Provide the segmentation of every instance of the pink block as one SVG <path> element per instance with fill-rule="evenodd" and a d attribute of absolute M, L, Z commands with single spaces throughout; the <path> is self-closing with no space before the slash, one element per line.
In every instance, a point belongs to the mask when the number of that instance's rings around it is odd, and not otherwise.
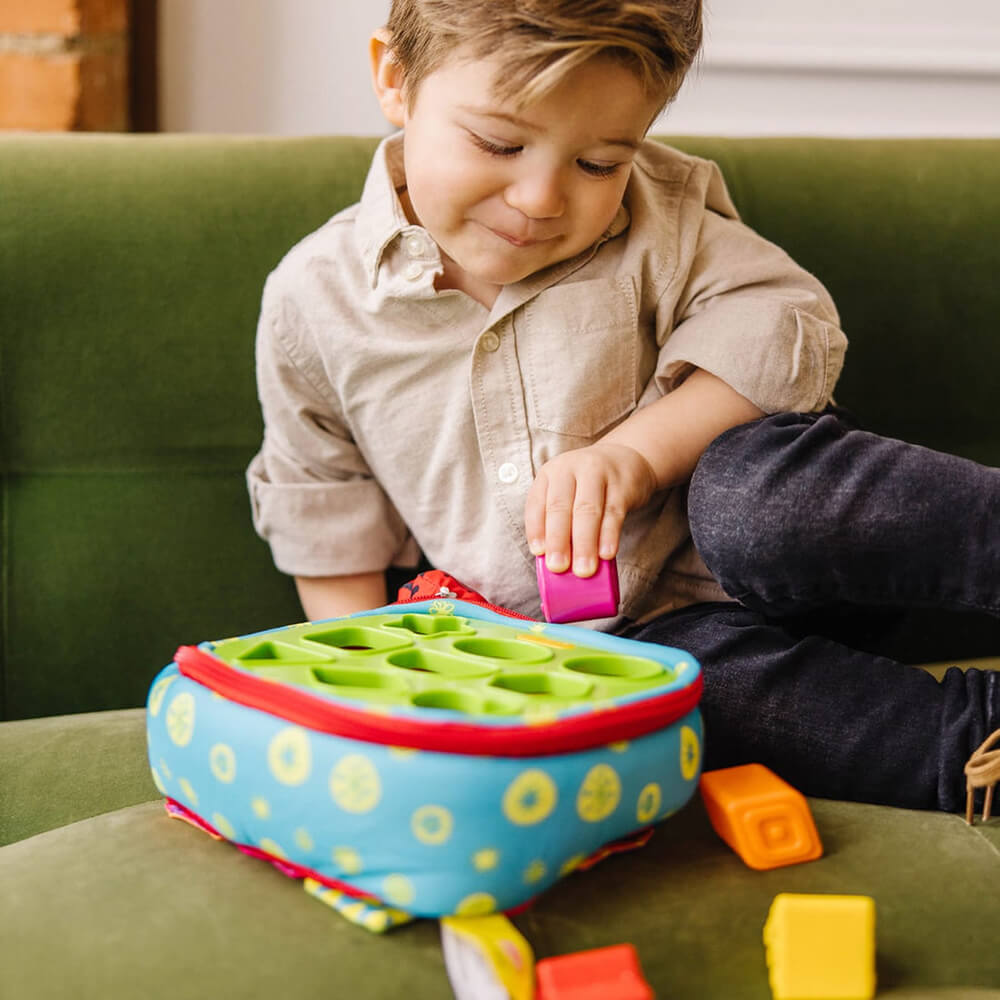
<path fill-rule="evenodd" d="M 580 621 L 611 617 L 618 613 L 619 590 L 617 569 L 615 560 L 600 560 L 598 569 L 594 576 L 586 578 L 578 577 L 570 571 L 555 573 L 548 569 L 543 555 L 536 558 L 536 571 L 543 612 L 547 621 L 557 623 Z"/>

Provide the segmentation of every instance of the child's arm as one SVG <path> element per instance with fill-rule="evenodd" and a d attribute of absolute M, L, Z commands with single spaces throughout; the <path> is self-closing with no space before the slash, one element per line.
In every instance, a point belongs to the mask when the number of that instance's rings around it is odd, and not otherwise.
<path fill-rule="evenodd" d="M 404 522 L 378 483 L 352 437 L 337 392 L 324 374 L 319 338 L 301 304 L 309 265 L 293 251 L 269 278 L 264 292 L 256 344 L 257 384 L 265 426 L 264 441 L 247 472 L 254 528 L 270 544 L 276 567 L 294 578 L 304 613 L 309 620 L 326 620 L 387 604 L 385 575 L 381 567 L 415 556 L 415 547 Z"/>
<path fill-rule="evenodd" d="M 581 577 L 595 573 L 598 556 L 608 560 L 616 555 L 625 514 L 645 504 L 655 491 L 687 481 L 708 444 L 723 431 L 762 416 L 763 411 L 720 379 L 704 370 L 696 370 L 675 390 L 634 413 L 594 445 L 562 453 L 542 466 L 529 492 L 525 512 L 525 526 L 532 553 L 545 554 L 548 567 L 557 573 L 569 568 L 571 552 L 574 572 Z"/>
<path fill-rule="evenodd" d="M 337 617 L 382 606 L 387 600 L 385 576 L 382 571 L 341 576 L 311 577 L 295 577 L 299 598 L 308 619 L 314 621 Z"/>

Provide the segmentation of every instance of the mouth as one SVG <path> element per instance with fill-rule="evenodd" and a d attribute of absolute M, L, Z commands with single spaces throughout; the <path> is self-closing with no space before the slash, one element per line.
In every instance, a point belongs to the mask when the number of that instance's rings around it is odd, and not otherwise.
<path fill-rule="evenodd" d="M 492 227 L 485 227 L 496 236 L 515 247 L 522 248 L 531 247 L 545 241 L 541 239 L 529 238 L 520 238 Z"/>

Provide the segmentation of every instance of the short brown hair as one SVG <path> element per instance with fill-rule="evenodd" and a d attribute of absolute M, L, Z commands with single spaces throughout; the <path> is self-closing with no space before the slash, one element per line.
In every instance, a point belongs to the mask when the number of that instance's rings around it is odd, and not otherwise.
<path fill-rule="evenodd" d="M 659 97 L 664 106 L 676 95 L 700 48 L 702 37 L 702 0 L 392 0 L 388 26 L 393 54 L 402 69 L 411 105 L 422 80 L 460 47 L 477 59 L 499 54 L 508 62 L 498 86 L 498 97 L 526 105 L 547 93 L 575 68 L 598 54 L 614 58 L 635 72 L 649 94 Z"/>

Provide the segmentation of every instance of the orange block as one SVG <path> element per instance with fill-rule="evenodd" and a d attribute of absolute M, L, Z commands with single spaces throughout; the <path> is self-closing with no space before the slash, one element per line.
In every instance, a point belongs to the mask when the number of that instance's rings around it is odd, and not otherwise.
<path fill-rule="evenodd" d="M 808 805 L 803 795 L 763 765 L 749 764 L 702 773 L 700 780 L 700 791 L 709 818 L 715 830 L 749 867 L 762 870 L 814 860 L 823 855 L 822 846 Z"/>

